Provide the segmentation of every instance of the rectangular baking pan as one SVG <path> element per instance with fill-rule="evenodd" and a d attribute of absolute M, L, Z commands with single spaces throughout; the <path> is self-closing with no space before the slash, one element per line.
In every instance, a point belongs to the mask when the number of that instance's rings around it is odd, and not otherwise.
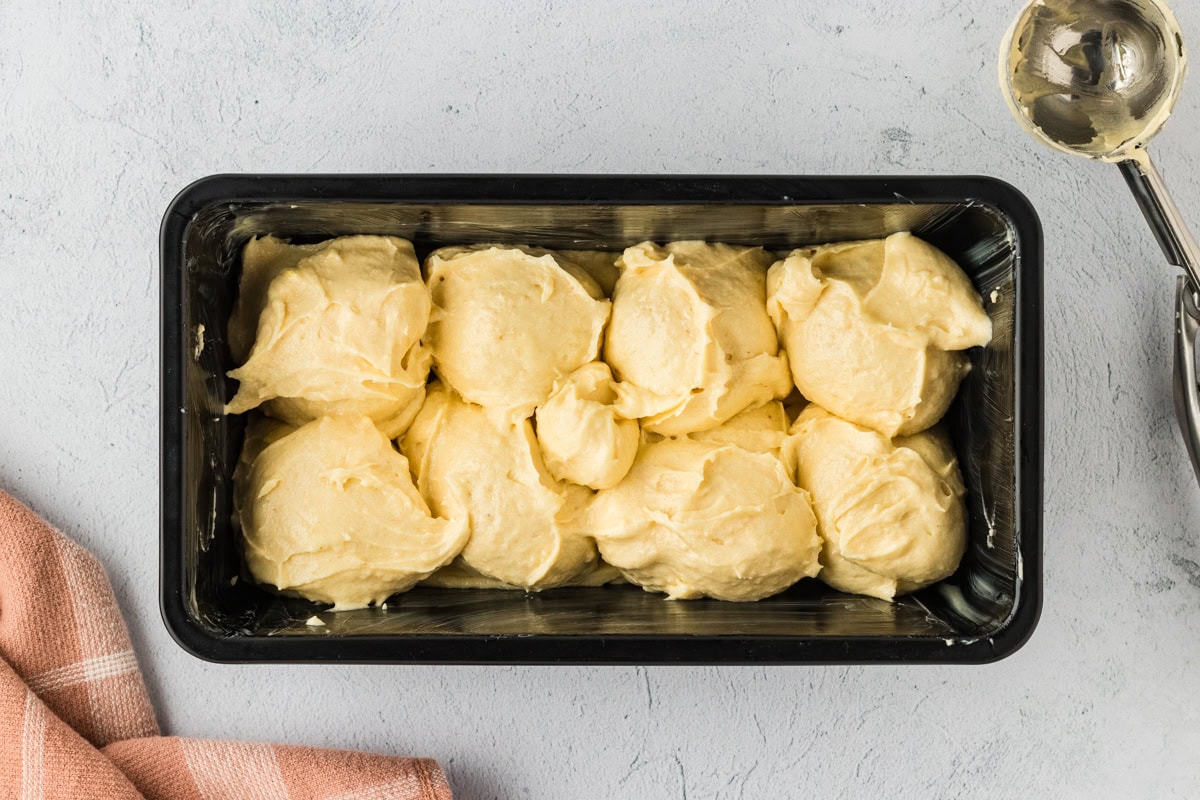
<path fill-rule="evenodd" d="M 161 607 L 168 630 L 185 649 L 204 659 L 226 662 L 561 663 L 748 663 L 989 662 L 1011 654 L 1030 636 L 1040 612 L 1042 499 L 1042 241 L 1038 218 L 1025 197 L 1004 182 L 984 177 L 623 176 L 217 175 L 190 184 L 171 203 L 162 222 Z M 629 585 L 562 589 L 531 595 L 513 591 L 416 588 L 382 608 L 323 614 L 325 628 L 304 624 L 318 607 L 259 587 L 246 573 L 231 516 L 231 479 L 245 423 L 221 412 L 234 387 L 224 329 L 237 291 L 240 248 L 251 236 L 272 234 L 303 242 L 350 234 L 389 234 L 413 239 L 420 256 L 439 246 L 483 242 L 521 243 L 556 248 L 619 250 L 638 241 L 699 238 L 782 250 L 820 242 L 881 237 L 900 230 L 912 230 L 952 255 L 972 277 L 995 326 L 992 344 L 970 352 L 973 368 L 948 416 L 969 493 L 970 545 L 958 573 L 946 581 L 893 603 L 840 594 L 811 579 L 760 603 L 672 602 Z"/>

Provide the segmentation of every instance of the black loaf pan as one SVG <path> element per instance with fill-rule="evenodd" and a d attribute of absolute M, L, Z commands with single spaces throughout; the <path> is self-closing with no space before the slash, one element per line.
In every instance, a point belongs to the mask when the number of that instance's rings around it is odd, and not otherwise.
<path fill-rule="evenodd" d="M 1001 181 L 980 177 L 626 176 L 218 175 L 191 184 L 173 200 L 162 222 L 161 603 L 165 623 L 180 645 L 201 658 L 224 662 L 645 663 L 792 663 L 989 662 L 1010 654 L 1026 641 L 1037 621 L 1041 600 L 1043 352 L 1041 230 L 1035 212 L 1021 194 Z M 323 614 L 325 628 L 305 625 L 317 607 L 261 588 L 246 575 L 231 518 L 231 479 L 245 424 L 220 410 L 235 388 L 225 373 L 234 366 L 223 337 L 238 286 L 240 248 L 252 236 L 270 234 L 308 242 L 347 234 L 389 234 L 413 239 L 420 257 L 443 245 L 490 242 L 615 251 L 644 240 L 704 239 L 784 250 L 805 244 L 878 237 L 909 229 L 948 252 L 971 276 L 994 323 L 994 342 L 970 353 L 973 368 L 948 416 L 969 492 L 970 544 L 960 569 L 948 580 L 893 603 L 835 593 L 813 579 L 760 603 L 672 602 L 629 585 L 563 589 L 534 594 L 497 590 L 414 589 L 381 608 Z"/>

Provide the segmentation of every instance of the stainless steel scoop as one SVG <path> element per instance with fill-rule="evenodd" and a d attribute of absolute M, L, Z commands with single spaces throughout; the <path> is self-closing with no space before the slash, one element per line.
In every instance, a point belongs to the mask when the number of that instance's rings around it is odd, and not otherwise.
<path fill-rule="evenodd" d="M 1017 18 L 1001 46 L 1000 83 L 1013 114 L 1031 134 L 1056 150 L 1117 163 L 1169 262 L 1186 270 L 1177 287 L 1174 379 L 1177 415 L 1193 467 L 1200 481 L 1200 395 L 1196 381 L 1195 340 L 1200 324 L 1195 288 L 1200 286 L 1200 250 L 1144 146 L 1164 126 L 1180 93 L 1187 66 L 1181 31 L 1171 11 L 1158 0 L 1034 0 Z"/>

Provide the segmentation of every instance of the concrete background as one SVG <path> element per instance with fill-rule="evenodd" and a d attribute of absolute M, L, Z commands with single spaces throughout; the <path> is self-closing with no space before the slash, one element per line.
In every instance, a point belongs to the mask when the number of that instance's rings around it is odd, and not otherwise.
<path fill-rule="evenodd" d="M 1114 168 L 1069 158 L 1034 145 L 1010 117 L 995 86 L 997 42 L 1018 8 L 1015 2 L 683 2 L 203 3 L 40 2 L 0 0 L 0 483 L 99 555 L 113 579 L 165 729 L 173 734 L 270 740 L 433 756 L 442 761 L 460 798 L 1022 797 L 1195 797 L 1200 766 L 1200 494 L 1174 427 L 1169 381 L 1173 278 Z M 1005 662 L 983 668 L 475 668 L 210 665 L 190 657 L 169 640 L 157 608 L 158 462 L 158 222 L 169 199 L 191 180 L 216 171 L 426 171 L 810 173 L 984 173 L 1006 179 L 1028 194 L 1042 216 L 1046 240 L 1045 609 L 1030 644 Z M 1180 204 L 1200 228 L 1200 86 L 1192 85 L 1154 150 Z M 1185 31 L 1200 42 L 1200 1 L 1174 3 Z"/>

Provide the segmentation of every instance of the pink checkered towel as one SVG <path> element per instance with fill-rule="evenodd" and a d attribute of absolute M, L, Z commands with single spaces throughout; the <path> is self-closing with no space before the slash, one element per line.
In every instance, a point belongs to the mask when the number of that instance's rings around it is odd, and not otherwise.
<path fill-rule="evenodd" d="M 119 610 L 104 571 L 94 557 L 4 493 L 0 491 L 0 799 L 40 800 L 44 798 L 123 800 L 137 798 L 172 800 L 301 800 L 367 798 L 374 800 L 449 800 L 451 793 L 441 768 L 433 761 L 300 747 L 162 737 Z"/>

